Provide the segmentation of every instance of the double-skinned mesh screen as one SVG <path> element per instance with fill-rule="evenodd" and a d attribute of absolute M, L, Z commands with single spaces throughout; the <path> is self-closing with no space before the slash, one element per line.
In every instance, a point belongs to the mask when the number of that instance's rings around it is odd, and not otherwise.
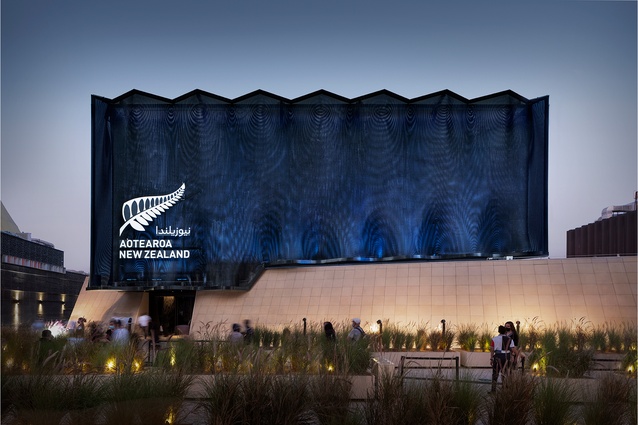
<path fill-rule="evenodd" d="M 265 266 L 368 261 L 427 260 L 547 255 L 547 97 L 529 101 L 510 93 L 480 102 L 461 102 L 447 94 L 421 102 L 389 100 L 387 96 L 347 101 L 323 95 L 297 102 L 260 94 L 236 102 L 198 96 L 197 101 L 166 101 L 138 93 L 115 101 L 93 96 L 92 266 L 90 287 L 146 287 L 249 288 Z"/>

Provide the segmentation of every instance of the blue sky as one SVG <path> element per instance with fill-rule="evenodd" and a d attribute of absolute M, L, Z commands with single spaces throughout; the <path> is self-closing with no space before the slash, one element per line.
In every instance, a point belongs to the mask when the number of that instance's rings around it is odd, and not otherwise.
<path fill-rule="evenodd" d="M 172 99 L 196 88 L 234 99 L 259 88 L 290 99 L 321 89 L 352 98 L 385 88 L 409 99 L 446 89 L 470 99 L 510 89 L 527 98 L 550 96 L 549 197 L 549 251 L 552 258 L 566 257 L 566 231 L 597 220 L 606 205 L 630 203 L 638 186 L 637 155 L 637 3 L 633 1 L 383 1 L 370 0 L 208 1 L 115 0 L 106 2 L 31 0 L 2 1 L 1 52 L 1 200 L 21 229 L 64 250 L 67 269 L 88 271 L 90 247 L 90 95 L 114 98 L 134 88 Z"/>

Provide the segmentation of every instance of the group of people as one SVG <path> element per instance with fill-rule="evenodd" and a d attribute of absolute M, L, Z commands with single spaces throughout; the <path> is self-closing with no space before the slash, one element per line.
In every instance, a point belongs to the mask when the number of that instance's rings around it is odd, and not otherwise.
<path fill-rule="evenodd" d="M 519 358 L 523 358 L 524 354 L 519 351 L 519 336 L 513 322 L 509 321 L 503 325 L 499 325 L 498 330 L 498 335 L 491 339 L 490 348 L 490 363 L 492 367 L 492 391 L 495 391 L 497 382 L 499 375 L 505 376 L 511 371 L 515 369 Z"/>
<path fill-rule="evenodd" d="M 353 318 L 351 324 L 352 324 L 352 328 L 348 334 L 347 339 L 353 342 L 359 341 L 366 335 L 365 331 L 361 328 L 361 322 L 360 318 Z M 334 328 L 331 322 L 324 322 L 324 331 L 326 338 L 330 341 L 336 341 L 336 333 Z"/>
<path fill-rule="evenodd" d="M 244 331 L 241 330 L 240 324 L 236 323 L 233 324 L 228 339 L 229 343 L 237 344 L 243 342 L 247 344 L 253 343 L 252 342 L 254 334 L 254 329 L 252 328 L 250 320 L 246 319 L 244 322 Z"/>
<path fill-rule="evenodd" d="M 109 322 L 109 328 L 106 332 L 107 338 L 111 342 L 119 344 L 124 344 L 128 342 L 130 338 L 130 332 L 127 326 L 126 327 L 120 319 L 114 319 Z"/>
<path fill-rule="evenodd" d="M 150 338 L 154 340 L 155 344 L 159 344 L 159 339 L 161 328 L 148 314 L 144 313 L 138 317 L 136 323 L 133 322 L 133 317 L 114 317 L 110 319 L 107 326 L 101 322 L 92 321 L 90 322 L 84 317 L 80 316 L 75 320 L 71 320 L 65 325 L 63 325 L 67 335 L 75 340 L 86 339 L 92 342 L 99 343 L 127 343 L 132 340 L 131 336 L 134 334 L 139 334 L 143 335 L 144 339 Z M 45 324 L 43 320 L 39 319 L 32 323 L 31 328 L 35 333 L 40 334 L 42 341 L 48 341 L 53 339 L 53 334 L 50 329 L 45 329 Z M 251 328 L 248 333 L 252 332 Z"/>
<path fill-rule="evenodd" d="M 490 363 L 492 367 L 492 391 L 495 390 L 499 375 L 505 375 L 515 368 L 519 359 L 524 357 L 523 353 L 518 350 L 519 337 L 513 322 L 509 321 L 502 325 L 498 326 L 498 335 L 492 338 L 490 346 Z M 229 342 L 235 344 L 242 342 L 248 344 L 252 343 L 254 332 L 250 320 L 245 319 L 243 332 L 239 323 L 234 323 L 228 338 Z M 130 331 L 120 320 L 114 319 L 109 322 L 109 327 L 106 333 L 106 340 L 117 343 L 123 343 L 128 341 L 130 337 Z M 351 323 L 352 327 L 347 337 L 348 341 L 357 342 L 367 335 L 362 328 L 360 318 L 354 317 Z M 148 315 L 144 314 L 138 318 L 138 323 L 145 337 L 151 336 L 152 320 Z M 324 322 L 324 329 L 325 337 L 330 341 L 336 341 L 336 332 L 331 322 Z M 86 320 L 80 321 L 82 330 Z"/>
<path fill-rule="evenodd" d="M 233 323 L 228 338 L 228 342 L 235 344 L 242 342 L 248 344 L 252 343 L 254 335 L 254 329 L 252 328 L 250 320 L 246 319 L 244 322 L 244 330 L 242 331 L 240 323 Z M 347 337 L 350 341 L 355 342 L 361 340 L 366 334 L 361 325 L 361 320 L 358 318 L 352 318 L 352 328 Z M 336 332 L 331 322 L 324 322 L 324 331 L 326 338 L 330 341 L 336 341 Z"/>

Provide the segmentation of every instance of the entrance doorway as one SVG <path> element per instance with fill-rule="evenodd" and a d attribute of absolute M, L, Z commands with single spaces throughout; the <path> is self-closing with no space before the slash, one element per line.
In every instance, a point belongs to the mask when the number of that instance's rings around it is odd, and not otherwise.
<path fill-rule="evenodd" d="M 176 327 L 179 325 L 185 325 L 190 326 L 194 307 L 195 297 L 195 291 L 151 291 L 149 294 L 149 313 L 153 321 L 161 326 L 160 330 L 160 334 L 166 336 L 176 333 Z"/>

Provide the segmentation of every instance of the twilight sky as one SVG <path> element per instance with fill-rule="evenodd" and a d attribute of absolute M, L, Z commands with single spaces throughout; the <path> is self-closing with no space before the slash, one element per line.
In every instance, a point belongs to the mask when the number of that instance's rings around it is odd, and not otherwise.
<path fill-rule="evenodd" d="M 171 99 L 198 88 L 230 99 L 261 89 L 291 99 L 322 89 L 352 99 L 384 88 L 408 99 L 447 89 L 470 99 L 510 89 L 529 99 L 548 95 L 550 103 L 549 170 L 549 253 L 552 258 L 566 257 L 566 231 L 597 220 L 604 206 L 630 203 L 638 186 L 637 121 L 637 3 L 633 1 L 460 1 L 296 0 L 176 1 L 150 0 L 94 2 L 82 0 L 3 0 L 1 8 L 1 200 L 21 230 L 52 243 L 65 253 L 65 267 L 89 272 L 90 224 L 91 94 L 114 98 L 134 88 Z"/>

